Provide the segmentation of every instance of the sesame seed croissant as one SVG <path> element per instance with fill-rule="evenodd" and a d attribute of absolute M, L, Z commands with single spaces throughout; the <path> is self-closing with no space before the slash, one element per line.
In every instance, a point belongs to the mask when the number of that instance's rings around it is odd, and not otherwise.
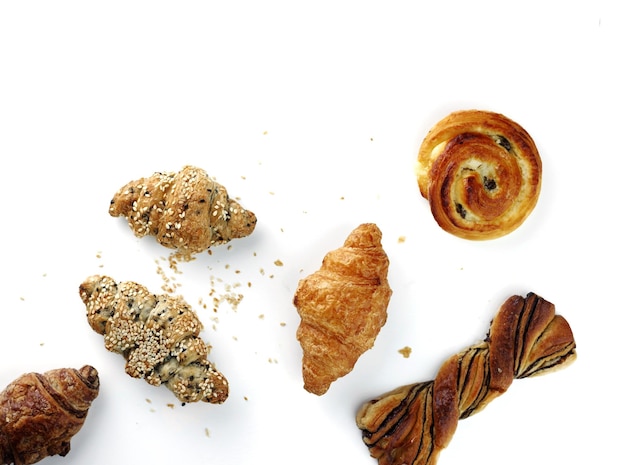
<path fill-rule="evenodd" d="M 335 380 L 349 373 L 363 353 L 374 345 L 375 339 L 387 318 L 387 309 L 392 293 L 387 278 L 389 260 L 381 245 L 382 233 L 375 224 L 367 223 L 361 225 L 351 232 L 343 246 L 328 253 L 324 258 L 320 270 L 299 281 L 293 300 L 301 319 L 297 332 L 297 338 L 303 349 L 302 370 L 305 390 L 318 395 L 324 394 Z"/>
<path fill-rule="evenodd" d="M 435 465 L 440 453 L 450 442 L 460 419 L 464 419 L 484 409 L 488 403 L 506 391 L 513 380 L 543 374 L 565 366 L 576 358 L 574 338 L 569 325 L 563 317 L 555 314 L 554 305 L 530 292 L 526 298 L 513 296 L 506 300 L 493 320 L 487 338 L 446 360 L 433 380 L 400 387 L 364 404 L 357 413 L 356 422 L 362 433 L 363 440 L 380 465 Z"/>
<path fill-rule="evenodd" d="M 228 384 L 226 378 L 207 359 L 209 348 L 199 336 L 202 324 L 193 309 L 180 297 L 152 294 L 142 285 L 129 281 L 118 283 L 108 276 L 95 275 L 86 279 L 79 287 L 79 295 L 86 306 L 88 322 L 94 331 L 104 336 L 105 348 L 110 351 L 122 354 L 126 360 L 126 373 L 135 378 L 142 378 L 155 387 L 163 384 L 174 393 L 179 400 L 183 403 L 201 401 L 212 403 L 223 403 L 228 395 Z"/>
<path fill-rule="evenodd" d="M 245 209 L 235 200 L 230 198 L 225 188 L 214 180 L 202 169 L 191 166 L 184 166 L 179 172 L 155 173 L 149 177 L 131 181 L 116 192 L 110 204 L 109 213 L 113 217 L 124 216 L 135 235 L 141 237 L 152 234 L 162 246 L 180 251 L 183 258 L 206 250 L 212 246 L 226 243 L 233 239 L 246 237 L 252 233 L 256 224 L 256 216 L 250 211 Z"/>
<path fill-rule="evenodd" d="M 65 456 L 70 452 L 70 440 L 83 426 L 89 409 L 99 392 L 99 379 L 97 369 L 85 364 L 81 369 L 63 368 L 51 370 L 44 373 L 30 373 L 24 374 L 13 381 L 0 394 L 0 464 L 30 465 L 50 456 L 56 455 Z"/>

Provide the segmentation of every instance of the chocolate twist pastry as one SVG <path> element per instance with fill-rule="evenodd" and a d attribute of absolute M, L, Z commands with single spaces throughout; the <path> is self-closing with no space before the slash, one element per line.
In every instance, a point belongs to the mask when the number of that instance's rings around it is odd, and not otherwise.
<path fill-rule="evenodd" d="M 97 370 L 87 364 L 79 370 L 68 368 L 55 369 L 42 373 L 27 373 L 13 380 L 0 395 L 0 464 L 28 465 L 35 463 L 49 456 L 57 455 L 64 456 L 70 452 L 70 440 L 83 426 L 89 409 L 99 392 L 99 379 Z"/>
<path fill-rule="evenodd" d="M 530 292 L 526 298 L 513 296 L 506 300 L 493 320 L 486 339 L 449 358 L 441 367 L 434 380 L 403 386 L 364 404 L 357 413 L 356 421 L 371 455 L 378 459 L 380 465 L 434 465 L 440 453 L 450 442 L 460 419 L 466 418 L 482 410 L 492 400 L 506 391 L 513 380 L 543 374 L 564 366 L 576 359 L 575 342 L 569 325 L 563 317 L 555 314 L 554 305 Z"/>
<path fill-rule="evenodd" d="M 182 258 L 190 259 L 192 255 L 206 250 L 212 246 L 226 243 L 233 239 L 246 237 L 254 231 L 257 219 L 253 212 L 245 209 L 235 200 L 229 197 L 227 190 L 213 179 L 202 169 L 191 166 L 185 166 L 178 172 L 155 173 L 148 177 L 129 182 L 117 191 L 110 203 L 109 212 L 113 217 L 124 216 L 137 238 L 152 234 L 162 246 L 177 250 Z"/>
<path fill-rule="evenodd" d="M 218 404 L 224 402 L 228 396 L 228 384 L 226 378 L 207 359 L 209 348 L 199 336 L 203 326 L 193 309 L 181 298 L 164 294 L 160 295 L 152 294 L 142 285 L 129 281 L 118 283 L 108 276 L 95 275 L 86 279 L 79 287 L 79 295 L 86 306 L 88 322 L 95 332 L 104 335 L 105 347 L 109 351 L 122 354 L 126 360 L 126 373 L 135 378 L 142 378 L 154 386 L 165 385 L 183 403 L 201 401 Z"/>
<path fill-rule="evenodd" d="M 452 113 L 439 122 L 429 131 L 420 148 L 416 168 L 416 174 L 421 195 L 429 201 L 433 216 L 442 229 L 461 238 L 476 240 L 494 239 L 510 233 L 522 224 L 535 207 L 540 192 L 542 173 L 542 164 L 540 156 L 532 138 L 519 124 L 500 114 L 476 110 L 466 110 Z"/>

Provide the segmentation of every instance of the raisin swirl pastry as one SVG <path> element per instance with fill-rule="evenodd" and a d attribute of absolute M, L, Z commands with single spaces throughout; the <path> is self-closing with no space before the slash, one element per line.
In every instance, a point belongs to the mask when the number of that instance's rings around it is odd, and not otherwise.
<path fill-rule="evenodd" d="M 526 298 L 513 296 L 506 300 L 493 320 L 486 339 L 449 358 L 440 368 L 434 380 L 403 386 L 364 404 L 357 413 L 357 425 L 362 431 L 362 437 L 372 456 L 378 459 L 380 465 L 435 465 L 440 453 L 450 442 L 460 419 L 464 419 L 482 410 L 492 400 L 505 392 L 514 380 L 546 373 L 565 366 L 576 358 L 574 338 L 569 325 L 563 317 L 555 314 L 554 305 L 530 292 Z"/>
<path fill-rule="evenodd" d="M 14 380 L 0 394 L 0 464 L 30 465 L 47 457 L 56 455 L 65 456 L 69 453 L 71 440 L 83 426 L 92 403 L 98 395 L 100 383 L 97 370 L 93 366 L 86 365 L 78 370 L 71 368 L 60 368 L 41 373 L 26 373 Z"/>
<path fill-rule="evenodd" d="M 477 110 L 465 110 L 452 113 L 437 123 L 426 136 L 419 150 L 416 168 L 417 181 L 421 195 L 429 201 L 433 216 L 442 229 L 461 238 L 473 240 L 493 239 L 509 234 L 522 224 L 535 207 L 540 193 L 542 174 L 542 162 L 536 146 L 532 138 L 520 125 L 501 114 Z"/>
<path fill-rule="evenodd" d="M 86 279 L 79 287 L 79 294 L 86 307 L 88 322 L 94 331 L 104 336 L 105 348 L 109 351 L 122 354 L 126 360 L 126 373 L 135 378 L 142 378 L 154 386 L 165 385 L 183 403 L 200 401 L 218 404 L 222 403 L 228 398 L 228 383 L 223 374 L 218 371 L 208 359 L 209 347 L 199 336 L 203 326 L 195 312 L 180 296 L 160 295 L 150 293 L 146 287 L 131 281 L 117 282 L 108 276 L 94 275 Z"/>

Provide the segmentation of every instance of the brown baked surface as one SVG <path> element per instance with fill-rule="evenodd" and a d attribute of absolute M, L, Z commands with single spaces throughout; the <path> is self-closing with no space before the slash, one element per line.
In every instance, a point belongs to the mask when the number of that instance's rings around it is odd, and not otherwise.
<path fill-rule="evenodd" d="M 449 444 L 460 420 L 468 417 L 484 409 L 492 400 L 505 392 L 514 380 L 549 373 L 574 361 L 576 357 L 574 336 L 568 323 L 561 315 L 556 315 L 554 305 L 531 292 L 527 297 L 513 296 L 506 300 L 494 318 L 486 339 L 452 356 L 442 364 L 434 380 L 402 386 L 364 404 L 357 413 L 356 422 L 362 433 L 363 440 L 380 465 L 434 465 L 441 451 Z"/>
<path fill-rule="evenodd" d="M 374 345 L 374 341 L 387 318 L 387 309 L 392 292 L 387 279 L 389 260 L 381 245 L 382 233 L 375 224 L 361 224 L 348 237 L 343 246 L 328 253 L 324 258 L 320 269 L 299 282 L 293 301 L 301 318 L 296 337 L 303 348 L 302 371 L 305 390 L 321 396 L 328 390 L 332 382 L 350 372 L 360 356 Z"/>
<path fill-rule="evenodd" d="M 213 246 L 226 243 L 233 239 L 246 237 L 254 231 L 257 217 L 250 211 L 245 209 L 235 200 L 231 198 L 224 187 L 210 177 L 203 169 L 192 166 L 185 166 L 179 172 L 155 173 L 148 177 L 131 181 L 116 192 L 111 201 L 109 209 L 110 215 L 116 217 L 121 216 L 126 218 L 135 235 L 141 237 L 148 235 L 154 236 L 159 243 L 166 247 L 179 250 L 183 256 L 202 252 Z"/>
<path fill-rule="evenodd" d="M 82 428 L 90 406 L 99 393 L 99 378 L 96 369 L 87 365 L 78 370 L 69 368 L 56 369 L 43 373 L 27 373 L 17 378 L 0 393 L 0 463 L 5 464 L 13 463 L 21 465 L 33 464 L 49 456 L 58 455 L 65 456 L 70 452 L 70 440 Z"/>
<path fill-rule="evenodd" d="M 519 227 L 535 207 L 539 196 L 542 178 L 542 162 L 534 141 L 524 128 L 504 115 L 492 112 L 477 110 L 465 110 L 452 113 L 440 121 L 429 131 L 419 150 L 416 168 L 417 180 L 421 195 L 429 201 L 433 216 L 442 229 L 461 238 L 476 240 L 494 239 L 510 233 Z"/>
<path fill-rule="evenodd" d="M 183 403 L 200 401 L 219 404 L 226 400 L 229 392 L 227 379 L 213 365 L 208 359 L 209 347 L 200 337 L 202 323 L 189 304 L 180 297 L 167 294 L 152 294 L 146 287 L 131 281 L 117 282 L 108 276 L 94 275 L 87 278 L 79 287 L 79 293 L 87 311 L 87 320 L 94 331 L 104 336 L 104 343 L 107 350 L 123 355 L 126 360 L 125 373 L 135 378 L 144 379 L 153 386 L 165 385 Z"/>

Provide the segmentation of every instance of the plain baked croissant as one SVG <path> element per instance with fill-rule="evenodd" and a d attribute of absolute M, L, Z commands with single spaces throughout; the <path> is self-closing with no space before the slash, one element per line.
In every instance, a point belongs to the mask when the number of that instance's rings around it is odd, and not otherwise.
<path fill-rule="evenodd" d="M 163 246 L 178 250 L 183 258 L 206 250 L 215 245 L 226 243 L 233 239 L 246 237 L 252 233 L 256 224 L 256 216 L 250 211 L 245 209 L 235 200 L 229 197 L 227 190 L 213 179 L 202 169 L 191 166 L 185 166 L 178 172 L 157 172 L 146 178 L 131 181 L 116 192 L 110 203 L 109 212 L 113 217 L 124 216 L 135 235 L 139 237 L 151 235 Z"/>
<path fill-rule="evenodd" d="M 212 403 L 223 403 L 228 395 L 228 384 L 226 378 L 207 359 L 209 348 L 199 335 L 203 325 L 194 311 L 182 298 L 165 294 L 159 295 L 151 293 L 142 285 L 129 281 L 118 283 L 108 276 L 95 275 L 86 279 L 79 287 L 79 295 L 86 306 L 88 322 L 95 332 L 104 335 L 105 349 L 122 354 L 126 359 L 126 373 L 135 378 L 142 378 L 155 387 L 164 384 L 183 403 L 201 401 Z"/>
<path fill-rule="evenodd" d="M 99 379 L 97 370 L 88 364 L 80 369 L 64 368 L 51 370 L 44 373 L 27 373 L 12 381 L 0 395 L 0 464 L 26 465 L 35 463 L 49 456 L 57 455 L 64 456 L 70 452 L 70 440 L 82 428 L 91 405 L 99 393 Z"/>
<path fill-rule="evenodd" d="M 492 112 L 476 110 L 465 110 L 452 113 L 437 123 L 426 136 L 421 145 L 417 159 L 416 171 L 418 184 L 421 195 L 428 200 L 434 218 L 442 229 L 461 238 L 476 240 L 494 239 L 510 233 L 521 225 L 536 206 L 540 191 L 542 176 L 542 162 L 534 141 L 524 128 L 504 115 Z"/>
<path fill-rule="evenodd" d="M 493 320 L 486 339 L 449 358 L 441 367 L 434 380 L 400 387 L 363 405 L 357 414 L 356 420 L 372 456 L 378 459 L 380 465 L 435 465 L 441 450 L 448 445 L 456 429 L 458 421 L 479 412 L 492 400 L 506 391 L 513 380 L 543 374 L 572 362 L 576 356 L 574 338 L 569 325 L 563 317 L 555 314 L 554 305 L 531 292 L 527 297 L 513 296 L 506 300 Z"/>
<path fill-rule="evenodd" d="M 382 233 L 375 224 L 367 223 L 361 225 L 351 232 L 343 246 L 328 253 L 324 258 L 320 269 L 311 275 L 299 281 L 293 300 L 301 319 L 297 332 L 297 338 L 303 348 L 302 371 L 305 390 L 318 395 L 324 394 L 335 380 L 349 373 L 361 355 L 372 346 L 387 317 L 387 309 L 392 292 L 387 279 L 389 260 L 381 245 Z"/>

